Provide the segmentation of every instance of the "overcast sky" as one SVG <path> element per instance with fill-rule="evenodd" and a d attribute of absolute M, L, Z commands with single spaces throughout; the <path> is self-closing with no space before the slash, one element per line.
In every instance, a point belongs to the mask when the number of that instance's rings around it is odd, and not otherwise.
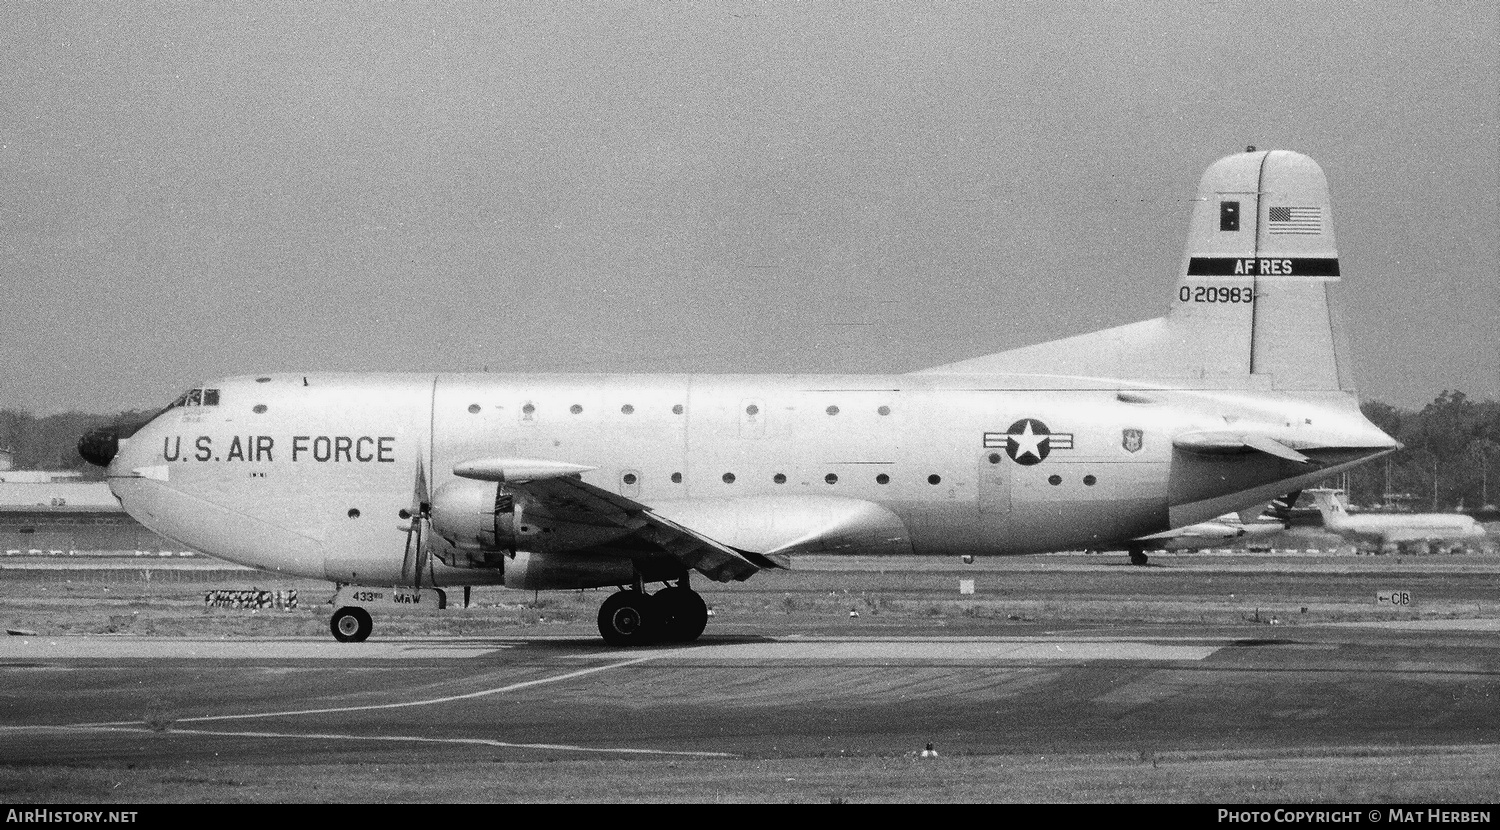
<path fill-rule="evenodd" d="M 797 372 L 901 372 L 1157 316 L 1169 306 L 1196 181 L 1209 163 L 1250 144 L 1308 152 L 1328 173 L 1344 270 L 1343 301 L 1361 396 L 1416 408 L 1447 388 L 1500 398 L 1500 196 L 1496 7 L 1494 3 L 1289 3 L 943 4 L 723 3 L 188 4 L 9 2 L 0 10 L 0 238 L 0 406 L 44 413 L 161 406 L 196 379 L 295 370 Z"/>

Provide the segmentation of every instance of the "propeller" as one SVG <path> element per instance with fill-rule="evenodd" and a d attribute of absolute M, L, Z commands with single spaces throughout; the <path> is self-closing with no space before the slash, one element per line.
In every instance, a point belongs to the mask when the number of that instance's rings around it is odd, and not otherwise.
<path fill-rule="evenodd" d="M 420 591 L 423 571 L 427 568 L 430 550 L 430 543 L 427 532 L 431 513 L 430 500 L 423 461 L 419 454 L 416 470 L 412 505 L 409 511 L 410 523 L 405 529 L 407 535 L 403 566 L 403 580 L 409 580 L 414 589 Z"/>

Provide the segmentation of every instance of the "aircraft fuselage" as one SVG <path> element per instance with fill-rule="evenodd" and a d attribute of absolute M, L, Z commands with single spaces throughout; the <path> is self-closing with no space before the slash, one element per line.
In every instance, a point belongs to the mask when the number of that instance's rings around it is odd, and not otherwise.
<path fill-rule="evenodd" d="M 806 500 L 870 502 L 894 514 L 902 528 L 858 552 L 930 555 L 989 555 L 1104 547 L 1260 502 L 1310 474 L 1306 467 L 1260 454 L 1197 456 L 1172 449 L 1174 434 L 1224 425 L 1330 425 L 1347 415 L 1303 398 L 1245 400 L 1231 392 L 1148 390 L 1122 394 L 1123 386 L 1075 379 L 1026 377 L 598 375 L 316 375 L 231 378 L 213 384 L 215 404 L 169 408 L 127 441 L 110 467 L 111 485 L 129 511 L 157 532 L 220 558 L 299 575 L 372 584 L 400 582 L 414 469 L 424 464 L 434 490 L 453 478 L 454 466 L 476 458 L 523 458 L 587 464 L 584 481 L 671 515 L 675 505 L 730 504 L 713 518 L 721 530 L 737 503 L 755 504 L 758 516 L 773 498 L 789 509 Z M 462 568 L 442 568 L 442 584 L 495 582 L 500 576 Z M 1316 473 L 1325 476 L 1370 452 L 1327 457 Z"/>

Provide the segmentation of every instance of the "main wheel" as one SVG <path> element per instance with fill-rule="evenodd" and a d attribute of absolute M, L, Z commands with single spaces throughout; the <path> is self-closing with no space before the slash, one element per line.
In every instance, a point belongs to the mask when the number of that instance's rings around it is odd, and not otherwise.
<path fill-rule="evenodd" d="M 661 610 L 663 625 L 662 639 L 671 642 L 693 642 L 701 635 L 706 626 L 708 616 L 706 603 L 698 593 L 686 587 L 667 587 L 653 596 Z"/>
<path fill-rule="evenodd" d="M 372 619 L 366 610 L 356 606 L 339 608 L 333 615 L 330 622 L 330 629 L 335 639 L 341 642 L 361 642 L 367 639 L 373 628 Z"/>
<path fill-rule="evenodd" d="M 1132 565 L 1143 566 L 1148 564 L 1148 556 L 1141 550 L 1133 549 L 1129 551 L 1129 560 Z"/>
<path fill-rule="evenodd" d="M 614 646 L 628 646 L 649 644 L 654 641 L 661 622 L 659 607 L 652 596 L 633 590 L 623 590 L 612 595 L 602 604 L 598 617 L 598 628 L 605 642 Z"/>

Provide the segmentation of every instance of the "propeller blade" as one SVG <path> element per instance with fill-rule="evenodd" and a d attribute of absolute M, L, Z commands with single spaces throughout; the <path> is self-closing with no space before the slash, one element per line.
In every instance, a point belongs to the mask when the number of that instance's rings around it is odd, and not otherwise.
<path fill-rule="evenodd" d="M 418 457 L 411 512 L 414 517 L 425 515 L 428 511 L 430 499 L 425 471 L 425 464 L 419 451 Z"/>
<path fill-rule="evenodd" d="M 403 561 L 402 577 L 403 581 L 409 579 L 415 563 L 413 555 L 413 534 L 418 526 L 418 520 L 414 515 L 411 524 L 406 529 L 407 536 Z"/>
<path fill-rule="evenodd" d="M 430 553 L 430 546 L 425 538 L 422 526 L 418 524 L 416 532 L 416 552 L 413 587 L 420 591 L 423 573 L 429 567 Z M 422 521 L 427 522 L 425 516 Z"/>
<path fill-rule="evenodd" d="M 427 563 L 427 546 L 423 531 L 423 525 L 428 520 L 430 512 L 430 500 L 423 459 L 419 452 L 413 491 L 410 524 L 407 529 L 407 536 L 402 572 L 403 580 L 410 580 L 414 589 L 420 590 L 421 586 L 422 572 Z"/>

